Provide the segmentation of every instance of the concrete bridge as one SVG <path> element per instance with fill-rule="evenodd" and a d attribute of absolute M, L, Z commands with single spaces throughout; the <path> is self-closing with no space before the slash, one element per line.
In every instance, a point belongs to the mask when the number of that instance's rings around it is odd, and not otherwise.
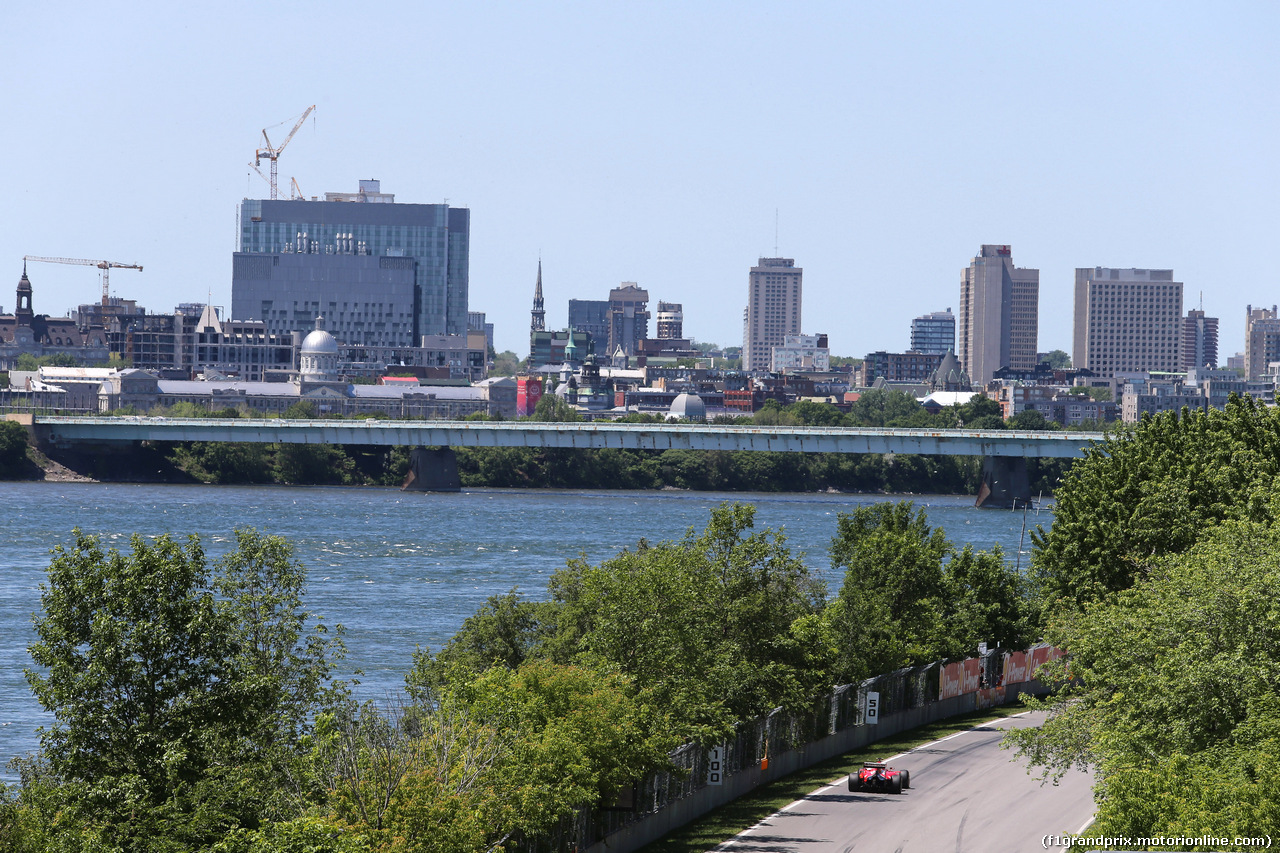
<path fill-rule="evenodd" d="M 828 427 L 737 426 L 682 423 L 640 424 L 610 422 L 456 421 L 321 420 L 267 419 L 175 419 L 159 417 L 34 417 L 32 425 L 38 441 L 56 446 L 146 441 L 206 441 L 432 447 L 502 447 L 665 450 L 669 449 L 825 453 L 957 455 L 984 456 L 985 502 L 1001 503 L 1030 497 L 1025 464 L 1026 458 L 1081 458 L 1099 435 L 1092 433 L 889 429 Z M 415 453 L 414 474 L 421 488 L 456 487 L 456 469 L 451 450 Z"/>

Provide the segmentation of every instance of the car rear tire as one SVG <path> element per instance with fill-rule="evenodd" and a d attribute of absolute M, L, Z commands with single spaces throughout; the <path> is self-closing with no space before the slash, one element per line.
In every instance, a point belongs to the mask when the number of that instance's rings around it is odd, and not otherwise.
<path fill-rule="evenodd" d="M 903 783 L 903 779 L 901 774 L 895 774 L 890 781 L 890 792 L 893 794 L 901 794 L 904 786 Z"/>
<path fill-rule="evenodd" d="M 853 773 L 849 775 L 848 783 L 848 787 L 851 792 L 858 792 L 862 790 L 862 785 L 861 780 L 857 773 Z"/>

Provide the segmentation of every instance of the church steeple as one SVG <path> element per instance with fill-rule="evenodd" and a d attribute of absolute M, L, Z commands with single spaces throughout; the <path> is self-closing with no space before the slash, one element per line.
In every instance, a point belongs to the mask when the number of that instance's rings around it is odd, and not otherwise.
<path fill-rule="evenodd" d="M 541 261 L 539 258 L 537 279 L 531 315 L 531 333 L 545 330 L 545 315 L 542 285 L 542 278 Z"/>
<path fill-rule="evenodd" d="M 32 305 L 32 287 L 27 274 L 25 258 L 23 272 L 18 284 L 16 292 L 17 300 L 15 311 L 15 317 L 18 326 L 31 327 L 34 315 Z"/>

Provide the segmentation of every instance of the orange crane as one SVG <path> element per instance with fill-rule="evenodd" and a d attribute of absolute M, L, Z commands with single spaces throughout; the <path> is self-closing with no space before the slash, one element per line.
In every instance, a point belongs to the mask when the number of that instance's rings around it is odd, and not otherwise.
<path fill-rule="evenodd" d="M 139 265 L 105 261 L 97 261 L 86 259 L 80 259 L 32 256 L 24 256 L 24 261 L 48 262 L 65 264 L 95 266 L 102 271 L 102 306 L 107 307 L 109 300 L 109 270 L 113 268 L 135 269 L 142 272 L 143 267 Z"/>
<path fill-rule="evenodd" d="M 272 200 L 277 199 L 278 192 L 277 171 L 277 162 L 280 155 L 309 115 L 315 109 L 315 105 L 310 105 L 297 121 L 288 135 L 278 147 L 272 146 L 265 127 L 262 132 L 266 147 L 257 149 L 255 153 L 255 159 L 252 165 L 256 171 L 262 159 L 270 160 L 270 176 L 268 180 L 270 187 Z"/>

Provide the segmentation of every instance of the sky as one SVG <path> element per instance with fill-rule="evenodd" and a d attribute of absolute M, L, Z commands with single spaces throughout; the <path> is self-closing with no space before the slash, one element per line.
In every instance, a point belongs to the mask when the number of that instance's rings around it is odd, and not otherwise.
<path fill-rule="evenodd" d="M 317 106 L 279 158 L 280 183 L 296 179 L 306 196 L 356 191 L 359 179 L 374 178 L 399 201 L 471 208 L 470 306 L 495 324 L 496 349 L 526 354 L 534 283 L 541 258 L 548 328 L 565 327 L 568 299 L 603 299 L 622 281 L 635 281 L 657 300 L 683 303 L 687 337 L 740 346 L 749 268 L 774 252 L 804 268 L 803 332 L 827 334 L 836 356 L 908 348 L 911 318 L 958 305 L 960 274 L 984 243 L 1010 244 L 1015 265 L 1040 269 L 1039 350 L 1070 349 L 1075 267 L 1171 268 L 1185 287 L 1184 304 L 1220 318 L 1221 357 L 1242 350 L 1245 307 L 1280 303 L 1277 226 L 1280 209 L 1280 5 L 1273 2 L 932 3 L 583 2 L 165 3 L 105 1 L 15 4 L 0 32 L 3 175 L 10 197 L 0 238 L 0 265 L 16 288 L 25 255 L 102 259 L 144 266 L 111 274 L 111 292 L 161 314 L 186 301 L 230 307 L 237 206 L 244 197 L 268 198 L 268 184 L 248 167 L 265 127 L 277 145 L 309 104 Z M 35 311 L 61 317 L 102 294 L 96 268 L 32 263 Z M 13 312 L 15 291 L 0 283 L 0 310 Z"/>

